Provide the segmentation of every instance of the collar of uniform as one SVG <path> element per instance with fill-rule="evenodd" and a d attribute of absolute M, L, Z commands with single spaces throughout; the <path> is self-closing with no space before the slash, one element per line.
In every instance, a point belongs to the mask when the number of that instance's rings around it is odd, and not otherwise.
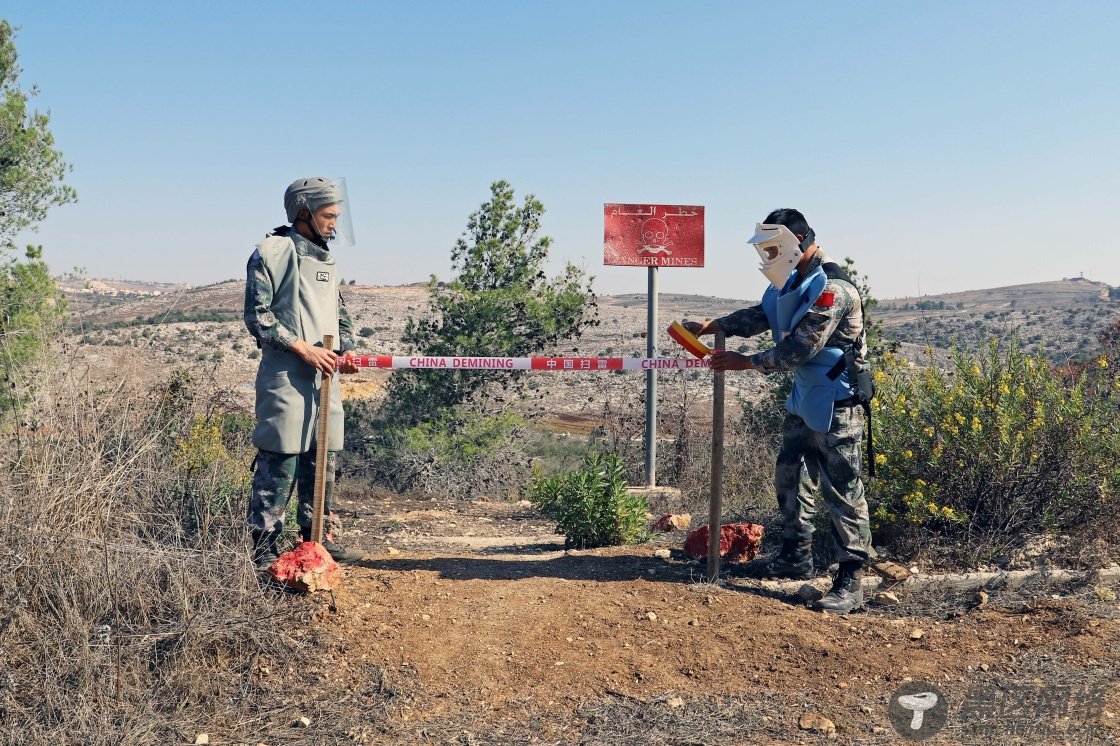
<path fill-rule="evenodd" d="M 309 256 L 319 261 L 329 262 L 331 258 L 330 251 L 320 247 L 304 237 L 293 229 L 289 235 L 295 245 L 297 254 L 303 256 Z"/>
<path fill-rule="evenodd" d="M 794 280 L 789 286 L 790 291 L 800 286 L 803 280 L 821 266 L 827 258 L 819 247 L 817 249 L 809 259 L 807 264 L 803 270 L 798 269 Z"/>
<path fill-rule="evenodd" d="M 803 277 L 809 275 L 819 267 L 820 267 L 826 258 L 822 250 L 818 247 L 817 249 L 809 259 L 804 271 L 798 273 Z"/>

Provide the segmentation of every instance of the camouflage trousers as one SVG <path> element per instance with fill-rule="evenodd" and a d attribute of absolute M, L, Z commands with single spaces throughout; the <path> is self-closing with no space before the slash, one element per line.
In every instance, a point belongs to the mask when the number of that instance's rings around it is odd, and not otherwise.
<path fill-rule="evenodd" d="M 864 411 L 858 407 L 837 407 L 828 433 L 812 431 L 798 415 L 787 415 L 784 421 L 781 446 L 777 458 L 775 476 L 777 500 L 783 519 L 783 538 L 804 546 L 811 545 L 816 509 L 814 494 L 820 492 L 831 514 L 831 533 L 839 550 L 839 561 L 856 560 L 867 561 L 872 550 L 868 507 L 860 474 L 862 462 L 861 443 L 864 431 Z"/>
<path fill-rule="evenodd" d="M 312 525 L 316 452 L 314 443 L 309 451 L 299 454 L 285 454 L 259 450 L 252 482 L 252 490 L 247 517 L 247 524 L 251 530 L 269 532 L 282 530 L 293 488 L 298 492 L 297 524 L 308 528 Z M 331 517 L 331 502 L 338 452 L 328 450 L 325 479 L 324 516 Z M 324 531 L 330 533 L 331 529 L 328 517 L 324 522 Z"/>

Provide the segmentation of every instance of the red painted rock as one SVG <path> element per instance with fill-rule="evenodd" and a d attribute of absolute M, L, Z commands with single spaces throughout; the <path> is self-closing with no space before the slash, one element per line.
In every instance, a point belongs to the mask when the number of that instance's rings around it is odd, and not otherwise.
<path fill-rule="evenodd" d="M 764 530 L 762 525 L 750 523 L 741 523 L 737 524 L 725 524 L 720 527 L 720 541 L 719 548 L 720 556 L 731 562 L 746 562 L 754 558 L 758 552 L 763 538 Z M 691 532 L 685 541 L 684 550 L 692 558 L 706 561 L 708 554 L 708 526 L 704 525 Z"/>
<path fill-rule="evenodd" d="M 311 592 L 321 590 L 329 590 L 337 587 L 341 579 L 341 570 L 337 562 L 333 559 L 322 545 L 316 542 L 306 541 L 300 543 L 296 548 L 280 556 L 269 569 L 273 578 L 288 587 L 305 592 Z"/>

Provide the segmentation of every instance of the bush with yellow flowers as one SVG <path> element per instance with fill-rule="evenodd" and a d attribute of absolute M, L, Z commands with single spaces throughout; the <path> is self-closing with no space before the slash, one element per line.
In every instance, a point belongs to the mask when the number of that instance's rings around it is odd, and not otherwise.
<path fill-rule="evenodd" d="M 1004 343 L 994 340 L 975 358 L 956 348 L 949 369 L 940 369 L 931 359 L 924 365 L 913 365 L 894 355 L 885 355 L 875 375 L 877 392 L 873 405 L 877 476 L 868 494 L 877 542 L 910 550 L 938 539 L 964 562 L 982 561 L 1002 552 L 1027 535 L 1044 532 L 1074 532 L 1089 525 L 1113 500 L 1120 469 L 1116 385 L 1102 385 L 1102 379 L 1115 377 L 1104 358 L 1075 375 L 1053 369 L 1043 355 L 1027 355 L 1013 339 Z"/>
<path fill-rule="evenodd" d="M 248 493 L 251 480 L 249 438 L 253 422 L 247 415 L 235 411 L 222 414 L 195 414 L 173 446 L 173 463 L 178 471 L 176 497 L 185 525 L 203 534 L 208 532 L 215 517 L 237 512 Z"/>

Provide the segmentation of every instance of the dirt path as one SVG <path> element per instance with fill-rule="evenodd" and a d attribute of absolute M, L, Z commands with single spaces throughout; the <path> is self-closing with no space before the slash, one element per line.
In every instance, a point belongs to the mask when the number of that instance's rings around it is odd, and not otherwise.
<path fill-rule="evenodd" d="M 958 717 L 965 697 L 1011 683 L 1109 685 L 1103 712 L 1073 710 L 1069 720 L 1029 712 L 1020 716 L 1051 728 L 1041 737 L 1027 736 L 1023 743 L 1105 743 L 1120 734 L 1120 686 L 1113 687 L 1120 641 L 1115 602 L 1084 591 L 1056 599 L 1001 599 L 955 617 L 897 616 L 881 610 L 839 618 L 809 611 L 797 599 L 772 599 L 738 586 L 713 587 L 699 582 L 698 569 L 681 556 L 656 557 L 654 545 L 566 553 L 548 521 L 528 508 L 500 503 L 439 503 L 384 496 L 350 504 L 350 520 L 369 556 L 351 569 L 331 611 L 322 613 L 318 623 L 339 642 L 339 687 L 350 694 L 367 689 L 370 666 L 379 671 L 379 687 L 393 695 L 367 724 L 358 719 L 350 739 L 370 743 L 898 743 L 886 709 L 893 691 L 911 679 L 935 684 L 950 700 L 949 723 L 930 743 L 1015 742 L 1000 737 L 1014 720 L 990 722 Z M 836 728 L 835 736 L 801 727 L 806 713 L 826 717 Z"/>

